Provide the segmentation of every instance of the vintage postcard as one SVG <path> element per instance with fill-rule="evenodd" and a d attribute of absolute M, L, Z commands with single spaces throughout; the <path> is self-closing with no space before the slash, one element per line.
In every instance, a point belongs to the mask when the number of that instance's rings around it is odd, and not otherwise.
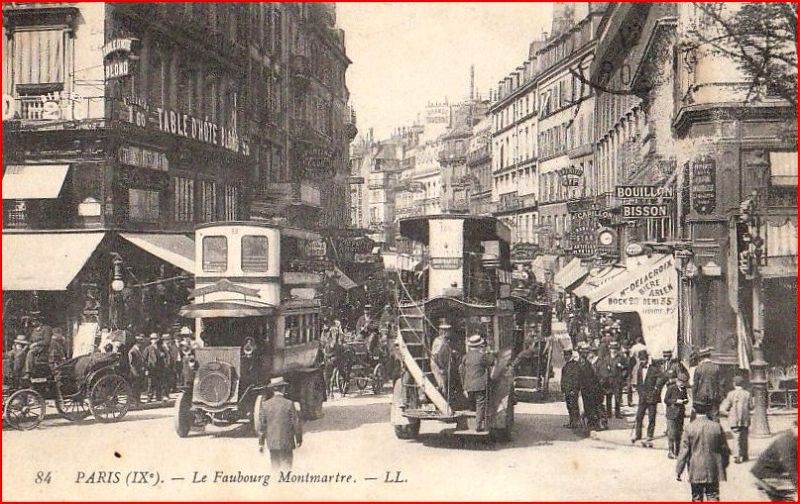
<path fill-rule="evenodd" d="M 2 233 L 3 371 L 2 500 L 9 501 L 495 501 L 797 500 L 797 3 L 545 3 L 263 3 L 2 3 Z"/>

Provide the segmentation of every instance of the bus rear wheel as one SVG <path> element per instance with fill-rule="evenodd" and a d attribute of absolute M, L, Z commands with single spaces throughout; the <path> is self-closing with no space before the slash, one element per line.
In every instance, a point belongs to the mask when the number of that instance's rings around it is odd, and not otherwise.
<path fill-rule="evenodd" d="M 395 434 L 398 439 L 405 440 L 416 439 L 419 434 L 421 422 L 419 419 L 409 419 L 410 424 L 404 425 L 395 425 L 394 428 Z"/>

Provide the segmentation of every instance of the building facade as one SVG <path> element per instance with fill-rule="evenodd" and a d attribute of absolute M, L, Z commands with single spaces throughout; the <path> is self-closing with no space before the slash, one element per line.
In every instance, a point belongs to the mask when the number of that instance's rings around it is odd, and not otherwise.
<path fill-rule="evenodd" d="M 654 188 L 648 199 L 619 201 L 617 213 L 622 216 L 621 251 L 627 243 L 643 243 L 674 257 L 680 283 L 675 291 L 679 320 L 674 338 L 682 358 L 690 365 L 698 348 L 713 346 L 712 359 L 725 367 L 727 378 L 750 369 L 754 345 L 762 348 L 768 365 L 782 367 L 793 365 L 796 343 L 796 316 L 792 304 L 796 298 L 797 253 L 796 246 L 797 133 L 795 111 L 787 102 L 763 88 L 752 94 L 752 78 L 735 70 L 736 63 L 693 38 L 699 25 L 706 31 L 723 30 L 694 5 L 664 4 L 653 5 L 613 4 L 603 21 L 593 75 L 600 88 L 631 91 L 613 97 L 598 95 L 598 122 L 607 140 L 597 146 L 601 185 L 608 191 L 621 186 Z M 633 39 L 619 36 L 623 26 L 641 26 L 639 36 Z M 632 208 L 652 207 L 656 215 L 642 218 Z M 725 6 L 722 15 L 735 15 L 737 6 Z"/>
<path fill-rule="evenodd" d="M 494 213 L 512 229 L 512 246 L 536 243 L 535 232 L 538 228 L 538 215 L 537 210 L 539 186 L 538 159 L 539 150 L 536 85 L 536 52 L 541 43 L 534 42 L 530 47 L 529 56 L 523 64 L 499 83 L 496 101 L 492 104 L 491 111 L 493 124 L 492 143 L 492 165 Z"/>
<path fill-rule="evenodd" d="M 77 349 L 86 350 L 98 328 L 166 331 L 186 298 L 194 267 L 193 226 L 203 222 L 284 216 L 287 224 L 304 227 L 349 225 L 348 191 L 348 145 L 355 133 L 344 77 L 348 63 L 342 32 L 336 29 L 334 4 L 7 4 L 3 6 L 4 236 L 5 335 L 23 331 L 36 311 L 48 325 L 62 327 Z"/>

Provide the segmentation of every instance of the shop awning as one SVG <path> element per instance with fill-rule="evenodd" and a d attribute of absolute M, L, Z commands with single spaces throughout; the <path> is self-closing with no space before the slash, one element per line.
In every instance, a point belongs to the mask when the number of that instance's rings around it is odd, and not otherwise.
<path fill-rule="evenodd" d="M 349 290 L 358 286 L 358 284 L 351 279 L 343 272 L 337 267 L 333 267 L 337 276 L 337 282 L 339 286 L 346 290 Z"/>
<path fill-rule="evenodd" d="M 70 165 L 9 165 L 3 177 L 2 184 L 2 199 L 51 199 L 58 198 Z"/>
<path fill-rule="evenodd" d="M 596 297 L 595 292 L 597 289 L 622 274 L 627 270 L 623 267 L 613 266 L 609 266 L 599 271 L 597 275 L 593 276 L 591 275 L 587 276 L 579 286 L 575 288 L 573 292 L 575 296 L 588 298 L 593 303 L 600 299 Z"/>
<path fill-rule="evenodd" d="M 582 266 L 580 258 L 575 258 L 557 273 L 554 278 L 554 283 L 562 289 L 567 290 L 581 279 L 588 274 L 588 269 Z"/>
<path fill-rule="evenodd" d="M 187 318 L 216 318 L 225 317 L 238 318 L 256 316 L 264 316 L 274 314 L 275 307 L 268 305 L 254 305 L 237 302 L 207 302 L 187 305 L 180 309 L 179 316 Z"/>
<path fill-rule="evenodd" d="M 33 290 L 52 291 L 64 291 L 78 274 L 101 242 L 106 233 L 100 232 L 92 233 L 32 233 L 28 234 L 4 233 L 2 237 L 2 289 L 8 291 L 29 291 Z"/>
<path fill-rule="evenodd" d="M 172 234 L 142 234 L 122 233 L 121 236 L 126 240 L 143 250 L 155 256 L 164 261 L 190 273 L 194 273 L 195 267 L 195 245 L 194 240 L 184 235 Z"/>
<path fill-rule="evenodd" d="M 650 257 L 640 256 L 628 261 L 626 272 L 614 280 L 593 291 L 594 298 L 591 302 L 597 302 L 596 306 L 597 312 L 624 313 L 637 313 L 640 319 L 642 334 L 649 352 L 653 355 L 660 355 L 665 350 L 675 350 L 678 339 L 678 307 L 677 303 L 678 285 L 678 276 L 673 255 L 655 254 Z"/>

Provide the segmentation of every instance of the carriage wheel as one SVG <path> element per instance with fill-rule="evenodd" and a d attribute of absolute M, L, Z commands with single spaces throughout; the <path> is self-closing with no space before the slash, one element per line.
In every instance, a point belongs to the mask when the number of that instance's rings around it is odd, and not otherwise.
<path fill-rule="evenodd" d="M 383 365 L 379 363 L 375 367 L 372 374 L 372 386 L 374 394 L 378 395 L 382 392 L 384 381 L 384 372 Z"/>
<path fill-rule="evenodd" d="M 55 403 L 58 411 L 61 416 L 66 419 L 73 422 L 78 422 L 83 420 L 91 414 L 91 413 L 84 397 L 80 394 L 68 396 L 64 396 L 59 385 L 57 383 L 57 395 Z"/>
<path fill-rule="evenodd" d="M 36 428 L 44 418 L 46 406 L 44 398 L 36 391 L 32 389 L 23 389 L 15 392 L 10 396 L 4 407 L 3 418 L 13 428 L 20 430 L 30 430 Z"/>
<path fill-rule="evenodd" d="M 121 376 L 111 374 L 101 377 L 92 388 L 89 397 L 89 407 L 92 413 L 97 420 L 102 423 L 108 423 L 118 421 L 124 417 L 128 411 L 131 392 L 130 386 Z"/>

